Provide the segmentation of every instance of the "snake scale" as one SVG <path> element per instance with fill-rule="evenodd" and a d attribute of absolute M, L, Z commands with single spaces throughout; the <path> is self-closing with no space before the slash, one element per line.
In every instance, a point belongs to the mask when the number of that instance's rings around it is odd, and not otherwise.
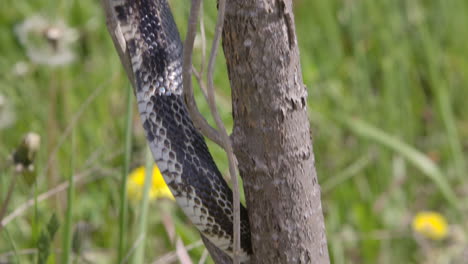
<path fill-rule="evenodd" d="M 194 126 L 183 99 L 182 72 L 183 46 L 167 0 L 111 0 L 111 8 L 123 35 L 135 80 L 134 92 L 136 96 L 142 124 L 155 161 L 180 207 L 201 233 L 215 245 L 229 255 L 233 256 L 233 211 L 232 192 L 214 162 L 203 137 Z M 241 205 L 241 244 L 240 261 L 248 261 L 251 251 L 250 231 L 246 208 Z"/>

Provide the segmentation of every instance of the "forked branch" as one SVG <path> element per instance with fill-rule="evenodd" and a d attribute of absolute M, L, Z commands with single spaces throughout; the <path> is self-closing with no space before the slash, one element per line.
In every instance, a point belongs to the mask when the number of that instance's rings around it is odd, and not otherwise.
<path fill-rule="evenodd" d="M 235 156 L 234 155 L 231 142 L 217 109 L 214 90 L 213 75 L 215 62 L 223 25 L 226 0 L 218 0 L 218 14 L 214 37 L 209 59 L 207 75 L 208 85 L 207 90 L 207 98 L 211 113 L 216 123 L 217 128 L 216 135 L 220 140 L 221 146 L 226 152 L 228 157 L 230 174 L 232 183 L 233 193 L 233 210 L 234 214 L 233 221 L 234 247 L 233 264 L 239 264 L 240 242 L 240 204 Z M 199 18 L 201 6 L 201 0 L 192 0 L 192 4 L 190 14 L 187 34 L 185 39 L 183 72 L 184 90 L 188 108 L 196 108 L 191 80 L 192 66 L 192 61 L 191 56 L 193 52 L 193 45 L 196 33 L 196 28 Z M 215 254 L 208 248 L 215 259 Z M 196 125 L 198 121 L 192 116 Z M 200 126 L 206 126 L 203 124 L 197 124 Z M 205 238 L 205 243 L 208 241 Z M 206 121 L 203 117 L 205 123 Z M 202 130 L 204 134 L 206 133 Z"/>

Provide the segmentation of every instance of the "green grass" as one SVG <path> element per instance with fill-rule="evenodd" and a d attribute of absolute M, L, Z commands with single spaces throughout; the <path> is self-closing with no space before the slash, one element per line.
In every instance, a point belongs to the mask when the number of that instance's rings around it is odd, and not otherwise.
<path fill-rule="evenodd" d="M 74 159 L 75 155 L 70 155 L 70 165 L 68 177 L 67 203 L 65 222 L 65 226 L 63 232 L 63 240 L 62 259 L 61 263 L 68 264 L 72 263 L 72 243 L 73 221 L 73 213 L 74 209 L 73 207 L 75 196 L 75 191 L 74 170 Z M 71 139 L 71 153 L 76 153 L 74 141 L 74 136 L 72 132 Z"/>
<path fill-rule="evenodd" d="M 330 254 L 334 263 L 420 263 L 427 259 L 435 260 L 442 256 L 455 259 L 459 257 L 453 247 L 468 247 L 458 242 L 466 229 L 468 181 L 467 173 L 468 135 L 468 48 L 468 2 L 461 0 L 384 0 L 378 1 L 296 0 L 295 15 L 304 81 L 309 91 L 309 108 L 319 182 L 324 186 L 322 202 L 325 215 Z M 7 99 L 16 118 L 14 125 L 0 129 L 0 204 L 14 175 L 7 162 L 9 155 L 19 143 L 25 133 L 33 131 L 41 135 L 41 147 L 35 164 L 38 175 L 36 191 L 21 180 L 17 182 L 8 213 L 12 213 L 27 201 L 68 181 L 71 159 L 74 164 L 75 192 L 70 220 L 74 237 L 79 222 L 89 227 L 72 246 L 71 260 L 82 264 L 85 258 L 98 263 L 114 263 L 119 256 L 130 261 L 134 258 L 129 254 L 143 229 L 139 203 L 129 203 L 125 228 L 118 224 L 123 192 L 121 185 L 126 157 L 131 157 L 129 168 L 145 164 L 146 143 L 137 114 L 133 111 L 133 122 L 128 126 L 125 117 L 127 113 L 126 95 L 129 84 L 107 31 L 99 0 L 55 1 L 48 0 L 24 1 L 4 0 L 0 2 L 0 94 Z M 52 67 L 31 63 L 14 32 L 15 25 L 36 14 L 63 20 L 78 31 L 78 38 L 72 48 L 78 58 L 72 63 L 61 67 Z M 61 223 L 67 223 L 67 189 L 30 206 L 7 224 L 0 237 L 0 262 L 6 258 L 21 263 L 36 263 L 37 253 L 29 250 L 37 246 L 39 237 L 54 213 Z M 179 209 L 170 201 L 152 201 L 148 207 L 146 242 L 143 249 L 137 248 L 147 264 L 174 250 L 179 236 L 186 246 L 199 240 L 199 236 Z M 452 242 L 430 242 L 431 251 L 424 251 L 411 230 L 411 217 L 421 210 L 436 210 L 446 217 L 454 231 Z M 220 55 L 214 81 L 218 90 L 221 115 L 228 127 L 232 127 L 229 84 L 224 59 Z M 183 37 L 188 13 L 188 1 L 171 1 L 175 15 Z M 214 2 L 205 2 L 205 21 L 208 39 L 212 38 L 216 8 Z M 60 236 L 56 236 L 51 247 L 50 263 L 59 263 L 66 241 Z M 209 144 L 221 171 L 227 175 L 228 167 L 221 149 Z M 202 254 L 203 248 L 198 247 L 188 252 L 196 264 Z M 127 127 L 133 131 L 131 150 L 125 151 Z M 203 102 L 201 94 L 197 94 L 201 111 L 208 117 L 209 106 Z M 29 70 L 19 75 L 14 73 L 20 62 L 25 62 Z M 200 47 L 196 46 L 195 63 L 200 64 Z M 70 149 L 72 130 L 75 140 L 75 152 Z M 125 239 L 124 250 L 118 250 L 120 241 Z M 175 239 L 166 229 L 175 229 Z M 63 234 L 66 225 L 62 224 L 58 232 Z"/>

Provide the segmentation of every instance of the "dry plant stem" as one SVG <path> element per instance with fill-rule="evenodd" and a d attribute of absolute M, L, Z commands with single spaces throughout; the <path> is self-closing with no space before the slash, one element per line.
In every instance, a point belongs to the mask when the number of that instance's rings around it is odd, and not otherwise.
<path fill-rule="evenodd" d="M 0 225 L 4 225 L 4 226 L 10 222 L 15 218 L 20 215 L 26 210 L 30 207 L 34 205 L 35 201 L 35 198 L 32 198 L 18 207 L 4 219 L 0 221 Z M 65 183 L 60 184 L 56 187 L 38 196 L 37 197 L 37 202 L 40 202 L 51 197 L 56 194 L 68 188 L 68 182 L 63 182 Z M 93 166 L 89 168 L 74 176 L 74 181 L 77 182 L 82 180 L 86 176 L 99 169 L 98 165 Z M 85 167 L 92 164 L 92 161 L 96 161 L 99 155 L 99 152 L 95 152 L 95 153 L 91 155 L 85 163 Z M 108 158 L 106 160 L 112 159 L 121 154 L 122 151 L 118 151 L 112 155 Z M 95 177 L 92 179 L 97 179 L 101 177 Z"/>
<path fill-rule="evenodd" d="M 184 87 L 185 100 L 191 116 L 195 124 L 199 127 L 203 134 L 215 142 L 227 151 L 230 165 L 230 171 L 232 178 L 236 178 L 235 168 L 231 168 L 234 163 L 230 162 L 234 159 L 232 155 L 232 147 L 230 147 L 229 138 L 227 135 L 225 128 L 223 133 L 218 131 L 210 126 L 203 116 L 199 112 L 195 102 L 195 98 L 193 94 L 192 77 L 192 60 L 193 46 L 195 39 L 197 22 L 200 14 L 201 0 L 193 0 L 191 5 L 187 33 L 184 45 L 183 83 Z M 229 263 L 230 261 L 226 254 L 218 249 L 202 235 L 203 240 L 215 262 L 218 263 Z M 220 118 L 216 111 L 216 107 L 214 104 L 214 112 L 211 102 L 210 107 L 219 129 L 224 128 Z M 234 212 L 239 212 L 239 202 L 238 191 L 237 189 L 233 191 L 237 194 L 237 203 L 234 199 Z M 237 242 L 238 246 L 234 248 L 234 260 L 238 261 L 233 263 L 239 263 L 237 255 L 239 250 L 239 238 Z M 211 56 L 216 55 L 217 45 L 213 45 Z M 237 224 L 233 225 L 239 227 L 240 219 L 237 219 Z M 213 73 L 212 72 L 207 75 L 212 77 Z M 215 62 L 211 62 L 211 66 L 212 68 Z M 208 71 L 209 73 L 210 64 L 208 65 Z M 234 243 L 236 243 L 236 239 L 234 237 Z M 214 98 L 212 98 L 212 102 L 214 103 Z M 229 154 L 229 150 L 230 148 L 231 156 Z M 215 59 L 210 58 L 210 61 Z M 213 97 L 213 91 L 211 96 Z"/>
<path fill-rule="evenodd" d="M 204 74 L 206 59 L 205 61 L 206 55 L 206 36 L 205 31 L 204 16 L 203 1 L 201 2 L 200 19 L 200 27 L 201 47 L 201 51 L 202 53 L 200 71 L 200 76 Z"/>
<path fill-rule="evenodd" d="M 183 63 L 183 78 L 184 96 L 187 107 L 191 117 L 196 127 L 201 130 L 201 133 L 220 146 L 223 147 L 222 139 L 217 130 L 210 126 L 206 120 L 201 114 L 198 109 L 195 101 L 191 77 L 192 71 L 192 60 L 193 46 L 196 33 L 196 28 L 200 12 L 201 0 L 193 0 L 192 3 L 188 24 L 188 28 L 184 44 Z"/>
<path fill-rule="evenodd" d="M 184 45 L 183 77 L 184 95 L 185 100 L 189 113 L 195 124 L 201 131 L 204 135 L 223 148 L 225 147 L 226 138 L 229 139 L 227 136 L 223 142 L 223 137 L 217 130 L 210 126 L 198 110 L 194 97 L 191 75 L 192 71 L 192 60 L 193 46 L 196 33 L 196 28 L 200 12 L 201 0 L 193 0 L 189 16 L 188 29 Z M 121 32 L 110 7 L 109 0 L 102 0 L 102 4 L 106 13 L 107 23 L 108 29 L 114 41 L 114 43 L 129 78 L 134 85 L 135 79 L 131 70 L 131 66 L 125 44 L 122 40 Z M 216 263 L 229 263 L 219 259 L 219 262 L 213 254 L 212 255 Z M 232 154 L 229 160 L 233 160 Z M 239 206 L 238 203 L 233 206 Z M 224 254 L 224 258 L 228 255 Z"/>
<path fill-rule="evenodd" d="M 7 210 L 12 194 L 13 191 L 18 177 L 15 172 L 11 181 L 10 186 L 9 186 L 7 195 L 0 208 L 0 233 L 4 225 L 3 219 L 3 215 L 4 216 Z"/>
<path fill-rule="evenodd" d="M 236 164 L 231 142 L 225 127 L 217 110 L 214 92 L 214 88 L 213 77 L 215 61 L 223 27 L 226 2 L 225 0 L 218 0 L 218 14 L 214 37 L 209 60 L 207 75 L 208 87 L 207 92 L 210 109 L 219 131 L 222 137 L 224 148 L 227 154 L 229 163 L 229 169 L 232 183 L 233 195 L 233 209 L 234 213 L 233 230 L 234 239 L 233 252 L 233 263 L 236 264 L 240 263 L 239 261 L 240 245 L 240 206 L 239 189 L 236 168 Z"/>
<path fill-rule="evenodd" d="M 160 257 L 156 260 L 151 263 L 153 264 L 162 264 L 171 263 L 175 262 L 178 258 L 177 253 L 175 252 L 170 252 Z M 203 241 L 199 240 L 195 242 L 184 247 L 188 251 L 190 251 L 203 245 Z"/>
<path fill-rule="evenodd" d="M 220 146 L 223 147 L 223 146 L 220 134 L 212 127 L 208 123 L 197 109 L 193 93 L 191 74 L 192 60 L 191 55 L 193 51 L 193 47 L 196 31 L 197 21 L 199 16 L 201 0 L 193 0 L 189 18 L 188 29 L 184 46 L 183 78 L 184 94 L 185 99 L 189 113 L 195 124 L 202 132 L 207 137 Z M 120 28 L 110 5 L 110 0 L 101 0 L 101 2 L 106 14 L 106 23 L 110 34 L 113 40 L 114 45 L 117 51 L 131 83 L 135 86 L 135 78 L 131 68 L 130 59 L 126 49 L 126 45 Z M 217 258 L 212 255 L 216 263 L 229 263 Z M 225 257 L 229 258 L 223 251 Z"/>
<path fill-rule="evenodd" d="M 196 79 L 201 89 L 203 94 L 206 101 L 208 101 L 207 92 L 207 86 L 205 82 L 203 80 L 200 71 L 199 73 L 195 67 L 192 67 L 193 75 Z M 222 106 L 223 105 L 227 105 L 231 104 L 230 99 L 229 101 L 226 97 L 225 99 L 222 94 L 216 92 L 216 86 L 214 87 L 215 99 L 216 97 L 218 101 L 217 102 L 221 101 Z"/>
<path fill-rule="evenodd" d="M 176 252 L 178 259 L 181 264 L 193 264 L 187 251 L 184 244 L 180 238 L 178 238 L 176 242 Z"/>
<path fill-rule="evenodd" d="M 216 108 L 213 89 L 211 89 L 211 99 L 208 100 L 212 114 L 216 121 L 218 128 L 223 131 L 221 133 L 210 126 L 198 110 L 195 102 L 191 77 L 192 71 L 192 60 L 193 46 L 196 33 L 196 29 L 198 18 L 200 14 L 201 4 L 201 0 L 193 0 L 189 16 L 188 29 L 184 45 L 183 80 L 185 99 L 191 116 L 195 124 L 199 127 L 203 134 L 225 149 L 228 155 L 230 166 L 230 172 L 232 179 L 237 180 L 234 165 L 234 158 L 231 145 L 225 129 Z M 237 254 L 240 250 L 240 214 L 238 189 L 237 184 L 232 186 L 235 188 L 233 197 L 237 197 L 237 203 L 234 198 L 234 210 L 235 214 L 234 221 L 236 221 L 237 214 L 237 222 L 234 222 L 234 226 L 237 230 L 237 245 L 236 242 L 236 231 L 234 234 L 234 263 L 239 263 Z M 202 235 L 203 240 L 212 257 L 216 263 L 231 263 L 230 258 L 223 252 L 218 249 L 207 239 Z M 216 54 L 217 48 L 220 36 L 215 37 L 214 44 L 212 48 L 210 60 L 208 67 L 208 76 L 211 77 L 211 87 L 213 87 L 212 74 L 213 74 L 214 58 Z M 208 91 L 208 98 L 210 98 L 210 91 Z M 217 24 L 217 31 L 220 26 Z"/>
<path fill-rule="evenodd" d="M 232 264 L 233 262 L 231 258 L 232 257 L 230 257 L 220 249 L 210 242 L 207 238 L 202 235 L 201 237 L 204 243 L 212 258 L 216 264 Z"/>
<path fill-rule="evenodd" d="M 37 254 L 38 251 L 37 248 L 28 248 L 26 249 L 22 249 L 17 251 L 17 253 L 19 256 L 24 255 L 30 255 Z M 8 258 L 14 256 L 15 254 L 15 252 L 13 251 L 7 251 L 9 252 L 1 253 L 0 255 L 0 259 L 4 258 Z"/>
<path fill-rule="evenodd" d="M 87 97 L 78 110 L 71 119 L 71 120 L 67 125 L 64 132 L 58 140 L 58 143 L 55 145 L 50 154 L 45 167 L 40 174 L 44 174 L 47 172 L 57 156 L 57 153 L 78 123 L 78 122 L 84 113 L 88 108 L 88 107 L 97 97 L 111 81 L 115 80 L 118 75 L 116 72 L 112 77 L 100 85 Z"/>
<path fill-rule="evenodd" d="M 203 94 L 206 101 L 208 101 L 207 93 L 206 89 L 207 90 L 205 83 L 203 81 L 202 76 L 202 72 L 198 72 L 194 66 L 192 66 L 192 72 L 196 79 Z"/>
<path fill-rule="evenodd" d="M 129 263 L 129 260 L 131 256 L 135 253 L 137 249 L 140 245 L 140 244 L 144 242 L 144 235 L 140 234 L 136 239 L 132 245 L 133 246 L 129 249 L 127 253 L 122 260 L 121 263 Z M 139 263 L 137 262 L 131 262 L 134 263 Z"/>
<path fill-rule="evenodd" d="M 33 206 L 35 202 L 35 198 L 31 198 L 24 203 L 19 206 L 12 212 L 3 219 L 1 220 L 0 225 L 5 226 L 17 217 L 23 213 L 29 208 Z M 68 180 L 51 189 L 37 196 L 37 202 L 41 202 L 48 199 L 61 192 L 67 189 L 69 185 Z M 78 174 L 74 176 L 75 183 L 77 183 L 85 179 L 85 178 L 93 173 L 96 173 L 97 169 L 96 168 L 92 168 Z M 90 178 L 87 182 L 91 182 L 91 181 L 99 179 L 105 176 L 111 175 L 114 171 L 110 172 L 106 172 L 101 175 Z"/>
<path fill-rule="evenodd" d="M 205 249 L 203 252 L 201 257 L 198 263 L 200 264 L 204 264 L 205 263 L 208 256 L 209 255 L 207 250 Z"/>

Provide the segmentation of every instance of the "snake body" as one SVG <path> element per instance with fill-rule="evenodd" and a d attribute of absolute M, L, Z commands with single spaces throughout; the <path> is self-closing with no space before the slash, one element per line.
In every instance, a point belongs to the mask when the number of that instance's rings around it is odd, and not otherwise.
<path fill-rule="evenodd" d="M 180 207 L 201 233 L 215 245 L 229 255 L 233 255 L 233 212 L 232 192 L 214 162 L 203 137 L 194 126 L 183 99 L 182 76 L 182 43 L 167 0 L 111 0 L 112 8 L 123 35 L 135 80 L 134 92 L 136 96 L 142 124 L 155 161 Z M 251 252 L 250 231 L 246 209 L 241 204 L 241 248 L 240 261 L 247 261 Z"/>

